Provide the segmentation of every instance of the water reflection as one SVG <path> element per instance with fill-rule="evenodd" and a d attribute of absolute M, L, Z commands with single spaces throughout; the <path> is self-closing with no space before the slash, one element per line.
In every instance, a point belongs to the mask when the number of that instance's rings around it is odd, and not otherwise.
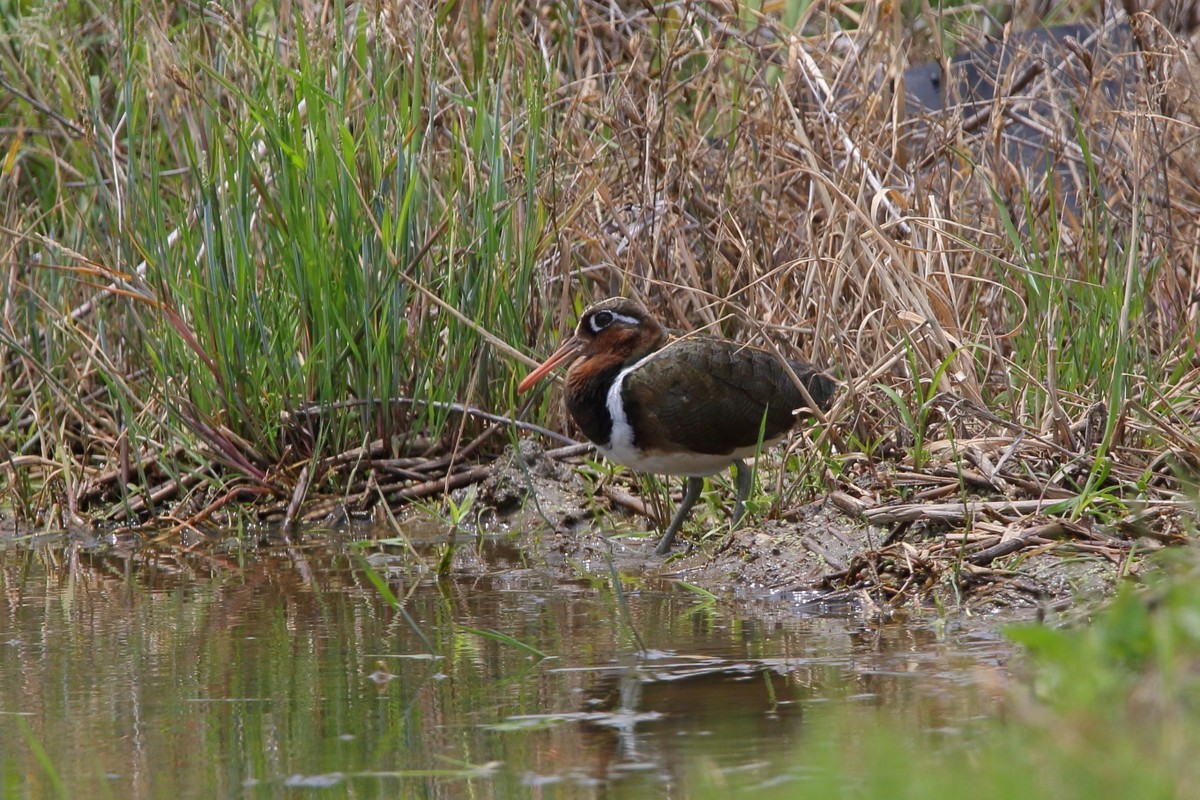
<path fill-rule="evenodd" d="M 422 570 L 405 546 L 359 546 L 363 534 L 315 532 L 282 544 L 222 540 L 178 548 L 55 542 L 0 550 L 0 771 L 9 797 L 55 795 L 58 780 L 67 796 L 153 797 L 304 796 L 310 792 L 376 796 L 529 796 L 531 791 L 565 797 L 672 795 L 706 770 L 730 781 L 770 782 L 796 777 L 795 758 L 812 704 L 835 702 L 879 707 L 903 725 L 949 731 L 993 709 L 994 700 L 973 681 L 978 670 L 994 668 L 1009 651 L 997 637 L 950 622 L 941 633 L 931 622 L 866 625 L 850 607 L 823 611 L 794 597 L 713 601 L 621 564 L 621 591 L 613 591 L 610 565 L 565 563 L 551 568 L 512 538 L 463 543 L 456 573 L 439 579 Z M 365 558 L 402 604 L 402 612 L 385 601 L 363 567 Z M 439 548 L 442 536 L 417 547 Z"/>

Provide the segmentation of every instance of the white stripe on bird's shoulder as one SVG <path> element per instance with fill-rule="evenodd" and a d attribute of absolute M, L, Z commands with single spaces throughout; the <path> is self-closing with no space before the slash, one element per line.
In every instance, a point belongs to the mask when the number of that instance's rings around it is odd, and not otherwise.
<path fill-rule="evenodd" d="M 612 423 L 608 444 L 597 448 L 606 458 L 638 471 L 649 473 L 703 477 L 725 470 L 737 460 L 751 457 L 784 437 L 778 437 L 750 446 L 738 448 L 726 454 L 707 454 L 683 451 L 677 452 L 656 451 L 648 452 L 636 446 L 635 435 L 622 402 L 622 390 L 625 379 L 632 373 L 653 360 L 670 352 L 670 343 L 620 371 L 606 393 L 606 404 Z"/>
<path fill-rule="evenodd" d="M 606 406 L 612 421 L 612 426 L 605 455 L 611 459 L 627 466 L 635 466 L 640 459 L 640 452 L 635 444 L 635 435 L 627 417 L 622 399 L 622 387 L 627 376 L 639 368 L 663 353 L 668 348 L 663 348 L 647 355 L 619 372 L 608 389 L 606 397 Z"/>

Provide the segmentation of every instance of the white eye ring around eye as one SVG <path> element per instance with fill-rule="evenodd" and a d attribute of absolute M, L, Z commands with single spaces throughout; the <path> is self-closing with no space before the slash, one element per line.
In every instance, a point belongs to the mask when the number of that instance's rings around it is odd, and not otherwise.
<path fill-rule="evenodd" d="M 592 335 L 597 335 L 615 323 L 621 323 L 632 328 L 637 328 L 643 324 L 643 320 L 636 316 L 632 316 L 606 309 L 593 312 L 590 316 L 585 316 L 581 322 L 585 321 Z"/>
<path fill-rule="evenodd" d="M 598 333 L 613 323 L 615 317 L 613 313 L 608 311 L 600 311 L 593 315 L 590 321 L 590 327 L 594 333 Z"/>

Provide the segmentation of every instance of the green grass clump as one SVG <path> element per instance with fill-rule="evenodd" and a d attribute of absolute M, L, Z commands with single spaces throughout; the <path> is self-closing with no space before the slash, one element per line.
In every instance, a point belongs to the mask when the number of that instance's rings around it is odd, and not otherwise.
<path fill-rule="evenodd" d="M 220 480 L 250 481 L 268 493 L 286 493 L 300 465 L 382 440 L 384 451 L 403 452 L 414 437 L 440 437 L 450 414 L 445 402 L 467 400 L 487 408 L 505 405 L 507 379 L 481 332 L 519 343 L 526 333 L 533 254 L 543 223 L 540 190 L 546 77 L 538 61 L 525 65 L 529 43 L 502 36 L 468 54 L 447 47 L 433 18 L 394 19 L 336 5 L 332 18 L 316 19 L 306 6 L 281 19 L 272 3 L 250 4 L 235 14 L 215 4 L 196 10 L 170 3 L 72 4 L 77 24 L 63 26 L 14 7 L 6 11 L 8 66 L 32 98 L 16 107 L 18 130 L 39 128 L 49 114 L 63 110 L 58 131 L 12 152 L 18 214 L 8 223 L 12 251 L 21 263 L 2 337 L 16 355 L 41 372 L 26 375 L 9 391 L 4 440 L 10 453 L 62 453 L 62 477 L 72 485 L 122 456 L 136 465 L 174 444 L 152 468 L 175 474 L 217 460 Z M 32 425 L 27 413 L 51 417 Z"/>

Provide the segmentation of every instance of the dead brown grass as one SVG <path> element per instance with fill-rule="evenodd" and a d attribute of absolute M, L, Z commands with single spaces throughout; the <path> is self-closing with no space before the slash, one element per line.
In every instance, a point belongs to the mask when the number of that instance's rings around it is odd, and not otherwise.
<path fill-rule="evenodd" d="M 1174 537 L 1200 465 L 1200 363 L 1197 352 L 1200 252 L 1199 100 L 1194 36 L 1148 15 L 1105 22 L 1065 11 L 1094 29 L 1045 45 L 1025 33 L 1041 22 L 1027 9 L 1003 27 L 972 5 L 905 18 L 896 4 L 814 4 L 785 25 L 792 4 L 618 3 L 540 4 L 520 1 L 437 9 L 367 3 L 366 37 L 405 55 L 451 65 L 445 83 L 456 88 L 491 78 L 472 71 L 474 49 L 512 42 L 504 82 L 547 71 L 553 91 L 544 109 L 549 147 L 536 187 L 536 204 L 516 215 L 545 215 L 525 346 L 543 353 L 548 333 L 572 326 L 578 305 L 619 292 L 640 298 L 676 328 L 706 328 L 796 353 L 833 371 L 846 386 L 808 453 L 811 481 L 870 522 L 979 530 L 983 514 L 1003 539 L 1046 528 L 1042 515 L 1080 521 Z M 253 479 L 217 494 L 193 492 L 209 476 L 207 465 L 178 475 L 155 471 L 129 518 L 168 498 L 192 494 L 189 522 L 203 521 L 234 500 L 270 497 L 265 516 L 290 519 L 437 494 L 483 476 L 473 464 L 505 422 L 503 414 L 447 435 L 434 456 L 424 447 L 398 453 L 384 437 L 346 453 L 295 456 L 277 471 L 229 430 L 213 428 L 204 455 Z M 905 100 L 915 65 L 963 48 L 989 48 L 996 57 L 980 68 L 989 92 L 943 99 L 952 110 L 924 113 Z M 66 480 L 72 509 L 136 478 L 127 453 L 86 467 L 91 481 Z M 440 325 L 454 310 L 414 273 L 410 324 Z M 428 109 L 432 161 L 471 160 L 436 109 Z M 447 227 L 431 223 L 418 263 L 460 264 L 466 244 L 440 240 Z M 302 16 L 313 48 L 334 46 L 328 4 L 310 3 Z M 60 425 L 87 459 L 89 425 L 129 449 L 113 419 Z M 283 420 L 307 436 L 321 414 L 346 410 L 328 405 Z M 495 350 L 507 340 L 484 319 L 466 319 Z M 474 353 L 472 385 L 502 383 Z M 187 92 L 186 77 L 165 70 L 159 92 Z M 35 358 L 20 355 L 25 384 L 38 385 Z M 488 178 L 475 164 L 462 179 L 473 190 Z M 21 432 L 38 427 L 35 412 L 19 408 Z M 453 412 L 482 419 L 472 396 Z M 90 299 L 61 321 L 77 321 L 95 307 Z M 356 77 L 369 104 L 369 64 Z M 520 164 L 523 141 L 511 141 L 510 162 Z M 34 236 L 23 236 L 12 252 L 25 252 Z"/>
<path fill-rule="evenodd" d="M 1028 503 L 986 509 L 1002 538 L 1043 524 L 1046 511 L 1072 519 L 1108 520 L 1101 506 L 1131 525 L 1160 515 L 1158 504 L 1180 510 L 1200 441 L 1200 366 L 1196 350 L 1200 194 L 1197 190 L 1197 70 L 1194 41 L 1149 17 L 1116 20 L 1050 46 L 1023 37 L 1019 24 L 1000 30 L 988 76 L 996 94 L 934 115 L 908 109 L 901 88 L 911 53 L 941 53 L 932 33 L 952 28 L 931 14 L 907 23 L 888 4 L 871 4 L 860 18 L 818 2 L 790 34 L 775 14 L 681 2 L 654 8 L 584 5 L 558 62 L 564 112 L 555 127 L 555 171 L 547 193 L 555 240 L 542 261 L 540 294 L 557 330 L 570 327 L 581 299 L 633 294 L 680 328 L 709 326 L 729 335 L 771 342 L 835 370 L 847 387 L 820 438 L 832 442 L 829 480 L 854 497 L 869 521 L 896 522 L 886 505 L 916 498 L 905 519 L 970 527 L 975 510 L 940 518 L 925 491 L 959 506 L 969 497 Z M 1128 360 L 1091 361 L 1089 335 L 1128 345 Z M 1048 302 L 1029 293 L 1063 285 L 1095 288 L 1087 302 L 1068 289 Z M 878 472 L 881 457 L 909 476 L 902 491 Z M 563 37 L 554 20 L 529 19 L 534 37 Z M 891 387 L 909 406 L 907 418 L 882 386 Z M 969 31 L 973 20 L 963 17 L 952 30 Z"/>

